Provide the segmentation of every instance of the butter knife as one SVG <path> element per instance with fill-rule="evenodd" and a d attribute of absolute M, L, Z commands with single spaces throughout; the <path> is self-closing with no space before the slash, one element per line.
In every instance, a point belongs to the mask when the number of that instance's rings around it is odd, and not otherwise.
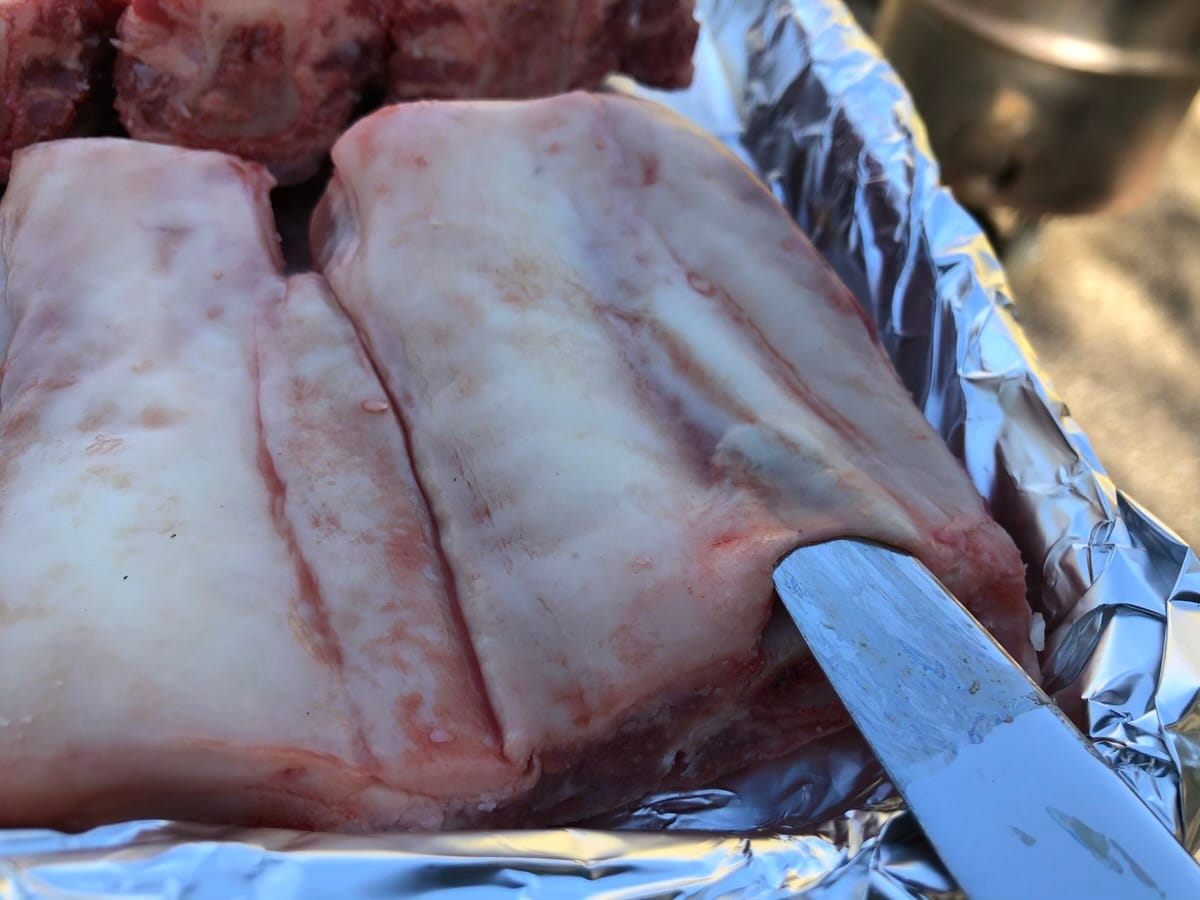
<path fill-rule="evenodd" d="M 775 588 L 812 652 L 942 860 L 968 896 L 977 900 L 1024 898 L 1108 898 L 1165 900 L 1200 897 L 1200 867 L 1049 699 L 921 563 L 907 555 L 863 541 L 841 540 L 802 548 L 789 554 L 774 571 Z"/>

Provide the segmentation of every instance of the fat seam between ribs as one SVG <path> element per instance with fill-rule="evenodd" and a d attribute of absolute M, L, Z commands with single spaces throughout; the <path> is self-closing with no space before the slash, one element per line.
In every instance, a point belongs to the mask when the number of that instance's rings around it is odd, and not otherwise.
<path fill-rule="evenodd" d="M 461 603 L 456 573 L 443 544 L 440 524 L 415 457 L 412 427 L 406 419 L 394 391 L 372 351 L 371 342 L 341 299 L 333 285 L 326 280 L 327 285 L 340 313 L 354 325 L 359 347 L 388 399 L 389 409 L 402 434 L 408 463 L 430 527 L 430 542 L 436 553 L 456 634 L 473 676 L 474 686 L 483 702 L 489 727 L 499 752 L 509 761 L 504 734 Z M 341 212 L 352 216 L 357 224 L 360 219 L 358 202 L 352 191 L 336 175 L 327 190 L 326 199 L 337 192 L 347 201 Z M 313 219 L 326 207 L 327 199 L 323 201 Z"/>
<path fill-rule="evenodd" d="M 337 634 L 330 621 L 329 611 L 322 596 L 319 579 L 304 555 L 286 510 L 287 484 L 279 474 L 269 448 L 262 408 L 263 382 L 257 319 L 253 335 L 254 347 L 252 366 L 255 388 L 255 424 L 257 440 L 258 466 L 270 499 L 270 518 L 294 565 L 300 602 L 306 607 L 310 620 L 303 623 L 305 629 L 304 642 L 311 653 L 334 672 L 343 703 L 348 715 L 347 723 L 356 763 L 371 773 L 379 771 L 379 763 L 367 741 L 362 712 L 347 684 L 344 662 L 344 652 Z"/>
<path fill-rule="evenodd" d="M 484 702 L 488 723 L 501 753 L 508 759 L 503 732 L 461 604 L 457 576 L 442 541 L 441 527 L 414 455 L 414 442 L 411 428 L 404 416 L 391 387 L 383 376 L 379 366 L 370 350 L 370 343 L 360 332 L 359 342 L 389 400 L 390 408 L 403 436 L 407 457 L 412 470 L 416 486 L 430 523 L 431 544 L 435 549 L 446 589 L 446 595 L 459 641 L 468 660 L 475 686 Z M 344 314 L 349 315 L 338 300 L 338 304 Z"/>

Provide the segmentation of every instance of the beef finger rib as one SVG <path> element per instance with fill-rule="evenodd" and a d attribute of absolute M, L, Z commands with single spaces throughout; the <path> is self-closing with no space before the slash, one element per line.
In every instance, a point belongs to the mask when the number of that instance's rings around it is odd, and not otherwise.
<path fill-rule="evenodd" d="M 578 94 L 540 101 L 423 103 L 390 108 L 359 123 L 335 147 L 336 176 L 314 220 L 313 242 L 323 273 L 284 279 L 266 199 L 271 181 L 260 168 L 222 155 L 112 139 L 44 144 L 21 153 L 0 210 L 0 254 L 6 286 L 0 336 L 7 344 L 0 407 L 0 826 L 78 826 L 133 816 L 344 830 L 560 824 L 625 803 L 649 789 L 702 783 L 728 770 L 793 750 L 848 720 L 771 591 L 774 562 L 802 543 L 846 536 L 876 539 L 917 554 L 1027 666 L 1034 667 L 1020 556 L 904 391 L 859 307 L 770 195 L 719 145 L 648 103 Z"/>

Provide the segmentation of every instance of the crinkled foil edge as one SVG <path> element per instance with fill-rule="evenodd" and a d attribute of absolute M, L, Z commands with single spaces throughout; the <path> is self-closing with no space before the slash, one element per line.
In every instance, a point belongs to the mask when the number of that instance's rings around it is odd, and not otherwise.
<path fill-rule="evenodd" d="M 1015 321 L 1004 274 L 979 227 L 938 183 L 938 169 L 905 90 L 839 0 L 700 0 L 706 31 L 697 54 L 697 84 L 683 95 L 650 94 L 718 136 L 760 174 L 876 319 L 887 348 L 918 404 L 963 461 L 994 515 L 1015 537 L 1029 566 L 1030 600 L 1046 622 L 1045 684 L 1105 756 L 1194 854 L 1200 847 L 1200 562 L 1182 540 L 1116 489 L 1045 377 Z M 145 822 L 113 826 L 74 836 L 39 831 L 0 832 L 0 897 L 17 898 L 189 896 L 368 897 L 462 890 L 473 897 L 694 896 L 950 897 L 959 893 L 857 738 L 838 734 L 796 759 L 777 761 L 705 791 L 649 797 L 639 809 L 577 829 L 499 833 L 349 837 Z"/>

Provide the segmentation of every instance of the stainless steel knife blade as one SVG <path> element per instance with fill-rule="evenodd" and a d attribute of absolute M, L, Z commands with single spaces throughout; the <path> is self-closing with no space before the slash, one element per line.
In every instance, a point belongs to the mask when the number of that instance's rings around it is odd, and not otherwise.
<path fill-rule="evenodd" d="M 940 856 L 968 896 L 980 900 L 1023 898 L 1200 898 L 1200 867 L 1056 707 L 926 568 L 910 556 L 867 542 L 842 540 L 801 548 L 785 558 L 774 572 L 777 591 L 815 656 Z"/>

